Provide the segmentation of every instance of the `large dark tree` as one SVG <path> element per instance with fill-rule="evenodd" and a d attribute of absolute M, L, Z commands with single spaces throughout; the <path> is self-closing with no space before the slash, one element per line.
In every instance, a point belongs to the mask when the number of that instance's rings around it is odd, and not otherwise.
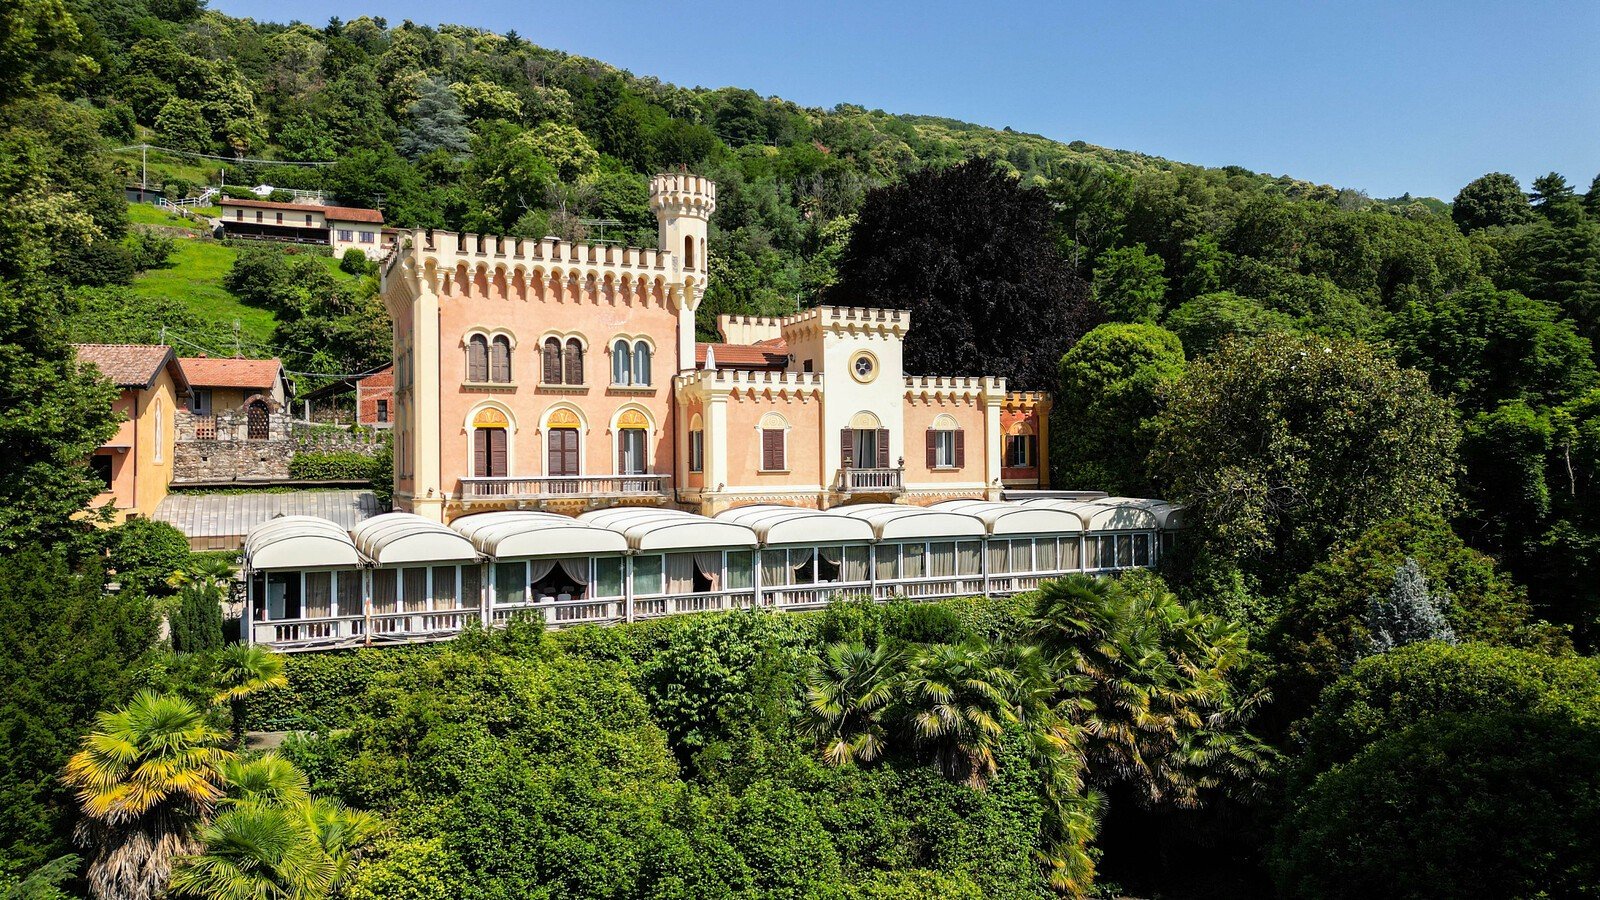
<path fill-rule="evenodd" d="M 1467 232 L 1486 227 L 1512 225 L 1530 221 L 1533 216 L 1528 200 L 1516 178 L 1505 173 L 1489 173 L 1469 183 L 1457 194 L 1452 207 L 1452 217 L 1462 231 Z"/>
<path fill-rule="evenodd" d="M 977 158 L 949 168 L 918 171 L 899 184 L 869 192 L 839 266 L 839 279 L 827 297 L 836 304 L 911 310 L 912 328 L 905 345 L 905 367 L 909 373 L 951 375 L 1000 375 L 1012 389 L 1051 389 L 1056 383 L 1056 368 L 1063 353 L 1094 324 L 1087 284 L 1074 274 L 1056 246 L 1052 206 L 1042 190 L 1023 187 L 991 161 Z"/>

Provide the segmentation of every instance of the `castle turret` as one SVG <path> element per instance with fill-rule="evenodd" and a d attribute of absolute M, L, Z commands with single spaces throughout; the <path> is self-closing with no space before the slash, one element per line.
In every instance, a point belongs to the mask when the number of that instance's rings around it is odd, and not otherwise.
<path fill-rule="evenodd" d="M 658 219 L 658 249 L 672 253 L 675 264 L 674 279 L 680 292 L 678 342 L 680 367 L 693 369 L 695 356 L 695 313 L 705 289 L 708 268 L 706 239 L 709 219 L 717 205 L 715 183 L 705 177 L 685 173 L 654 175 L 650 187 L 650 204 Z"/>

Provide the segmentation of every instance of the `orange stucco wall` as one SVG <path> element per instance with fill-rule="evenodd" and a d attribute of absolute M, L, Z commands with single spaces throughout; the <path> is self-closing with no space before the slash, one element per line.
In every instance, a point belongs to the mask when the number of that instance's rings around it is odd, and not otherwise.
<path fill-rule="evenodd" d="M 1002 410 L 1001 421 L 1001 432 L 1002 452 L 1005 445 L 1005 436 L 1011 433 L 1014 427 L 1020 424 L 1028 426 L 1037 438 L 1044 432 L 1041 428 L 1037 409 L 1030 408 L 1025 410 L 1007 409 Z M 1016 483 L 1038 481 L 1040 473 L 1039 466 L 1025 468 L 1009 467 L 1002 467 L 1002 479 L 1008 483 Z M 1045 457 L 1048 449 L 1043 440 L 1036 440 L 1036 461 L 1042 461 Z M 1002 466 L 1005 459 L 1002 455 Z"/>
<path fill-rule="evenodd" d="M 97 507 L 110 503 L 116 510 L 115 520 L 121 521 L 131 514 L 149 517 L 166 496 L 171 482 L 176 426 L 175 415 L 179 401 L 171 374 L 164 369 L 150 389 L 125 389 L 113 404 L 113 412 L 123 419 L 113 440 L 94 455 L 111 457 L 112 478 L 110 490 L 102 493 L 91 504 Z"/>
<path fill-rule="evenodd" d="M 984 410 L 976 399 L 961 401 L 907 401 L 904 410 L 906 456 L 905 461 L 905 478 L 910 488 L 920 484 L 979 483 L 984 482 L 985 444 Z M 959 469 L 929 469 L 926 463 L 926 433 L 939 415 L 951 415 L 964 433 L 964 466 Z"/>
<path fill-rule="evenodd" d="M 653 425 L 649 442 L 650 472 L 672 473 L 674 423 L 670 414 L 672 375 L 677 371 L 676 316 L 660 288 L 648 287 L 628 294 L 594 285 L 559 284 L 535 280 L 523 285 L 496 280 L 487 271 L 470 272 L 463 266 L 440 284 L 441 481 L 446 491 L 455 491 L 460 478 L 471 477 L 473 440 L 469 423 L 476 410 L 487 404 L 503 407 L 513 424 L 508 439 L 508 475 L 535 476 L 546 474 L 546 450 L 542 425 L 548 411 L 557 406 L 575 410 L 584 424 L 580 436 L 582 474 L 615 474 L 618 464 L 612 423 L 624 407 L 640 408 Z M 510 385 L 489 387 L 467 382 L 467 336 L 474 331 L 508 333 L 513 339 Z M 541 387 L 540 345 L 546 335 L 578 336 L 585 344 L 583 386 Z M 615 337 L 647 337 L 653 344 L 650 388 L 616 388 L 611 385 L 611 345 Z"/>
<path fill-rule="evenodd" d="M 831 480 L 822 470 L 822 445 L 820 439 L 821 405 L 816 399 L 774 395 L 741 396 L 736 394 L 728 400 L 728 473 L 730 485 L 763 488 L 805 487 L 814 488 Z M 761 472 L 761 438 L 758 432 L 762 418 L 775 412 L 783 416 L 788 424 L 785 458 L 786 471 Z"/>

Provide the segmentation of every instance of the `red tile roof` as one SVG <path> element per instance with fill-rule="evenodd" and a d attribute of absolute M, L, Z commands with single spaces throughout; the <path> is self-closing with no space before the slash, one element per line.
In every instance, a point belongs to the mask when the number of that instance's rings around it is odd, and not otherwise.
<path fill-rule="evenodd" d="M 696 344 L 696 368 L 704 368 L 708 348 L 713 348 L 717 368 L 766 370 L 782 370 L 788 366 L 787 346 L 782 338 L 764 340 L 750 345 L 719 343 L 712 344 L 702 343 Z"/>
<path fill-rule="evenodd" d="M 181 393 L 186 393 L 188 386 L 184 374 L 178 366 L 172 348 L 162 345 L 108 344 L 74 344 L 74 348 L 78 361 L 94 365 L 114 385 L 125 388 L 148 388 L 154 383 L 163 366 L 170 366 Z"/>
<path fill-rule="evenodd" d="M 384 222 L 382 212 L 377 210 L 362 208 L 289 203 L 271 201 L 224 198 L 219 203 L 225 207 L 235 207 L 278 210 L 298 212 L 320 212 L 328 220 L 378 223 Z"/>
<path fill-rule="evenodd" d="M 256 360 L 236 358 L 184 357 L 178 360 L 192 386 L 210 388 L 232 388 L 269 390 L 274 386 L 282 368 L 280 360 Z"/>

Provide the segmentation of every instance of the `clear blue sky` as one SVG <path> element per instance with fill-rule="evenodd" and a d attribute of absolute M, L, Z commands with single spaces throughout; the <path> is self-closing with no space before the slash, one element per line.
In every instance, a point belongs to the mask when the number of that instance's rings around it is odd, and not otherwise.
<path fill-rule="evenodd" d="M 300 20 L 320 26 L 333 14 L 348 19 L 365 14 L 429 24 L 446 22 L 516 32 L 539 45 L 597 58 L 633 72 L 688 86 L 739 86 L 816 107 L 848 102 L 895 112 L 939 115 L 1208 165 L 1231 164 L 1391 196 L 1407 192 L 1450 199 L 1465 181 L 1489 171 L 1510 171 L 1526 184 L 1539 173 L 1561 171 L 1582 190 L 1600 169 L 1600 0 L 1568 2 L 1364 0 L 1286 0 L 1250 3 L 1195 0 L 995 3 L 754 0 L 718 3 L 489 0 L 211 0 L 223 12 L 270 21 Z"/>

